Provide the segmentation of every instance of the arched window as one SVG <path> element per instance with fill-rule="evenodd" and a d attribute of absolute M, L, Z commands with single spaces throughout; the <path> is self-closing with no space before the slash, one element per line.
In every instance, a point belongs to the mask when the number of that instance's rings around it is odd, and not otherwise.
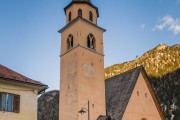
<path fill-rule="evenodd" d="M 89 20 L 92 21 L 93 21 L 93 15 L 91 11 L 89 13 Z"/>
<path fill-rule="evenodd" d="M 72 48 L 73 48 L 73 36 L 70 34 L 68 37 L 67 42 L 67 46 L 68 50 Z"/>
<path fill-rule="evenodd" d="M 69 12 L 69 17 L 68 15 L 69 19 L 68 17 L 70 23 L 71 19 L 71 12 Z"/>
<path fill-rule="evenodd" d="M 90 33 L 87 37 L 87 47 L 91 49 L 95 50 L 95 37 L 91 34 Z"/>
<path fill-rule="evenodd" d="M 79 9 L 78 12 L 78 17 L 82 17 L 82 9 Z"/>

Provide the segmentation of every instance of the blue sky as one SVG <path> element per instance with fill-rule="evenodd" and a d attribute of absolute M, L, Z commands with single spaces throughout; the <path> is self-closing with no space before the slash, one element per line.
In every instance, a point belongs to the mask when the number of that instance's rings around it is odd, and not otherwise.
<path fill-rule="evenodd" d="M 51 89 L 48 90 L 59 89 L 60 69 L 59 59 L 60 49 L 60 35 L 57 31 L 65 25 L 65 16 L 63 8 L 71 2 L 71 0 L 0 0 L 0 64 L 12 69 L 26 76 L 44 83 L 48 84 Z M 180 0 L 110 0 L 92 0 L 92 3 L 99 8 L 99 12 L 100 16 L 98 20 L 98 25 L 108 30 L 104 33 L 105 61 L 105 67 L 115 64 L 135 59 L 136 55 L 140 56 L 146 51 L 151 49 L 161 43 L 164 43 L 170 46 L 176 44 L 180 44 Z"/>

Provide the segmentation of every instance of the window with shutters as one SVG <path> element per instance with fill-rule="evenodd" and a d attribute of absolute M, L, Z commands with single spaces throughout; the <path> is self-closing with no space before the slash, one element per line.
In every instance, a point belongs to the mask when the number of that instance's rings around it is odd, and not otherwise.
<path fill-rule="evenodd" d="M 20 109 L 20 96 L 18 95 L 7 93 L 0 92 L 0 111 L 8 112 L 12 112 L 19 113 Z"/>
<path fill-rule="evenodd" d="M 14 95 L 13 109 L 13 112 L 18 113 L 20 112 L 20 95 Z"/>

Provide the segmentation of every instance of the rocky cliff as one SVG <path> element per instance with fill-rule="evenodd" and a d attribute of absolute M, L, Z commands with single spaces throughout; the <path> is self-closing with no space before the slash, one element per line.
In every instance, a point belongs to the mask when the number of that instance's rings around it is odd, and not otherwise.
<path fill-rule="evenodd" d="M 43 94 L 38 98 L 38 120 L 59 120 L 59 91 L 57 90 L 53 90 L 55 91 L 50 91 Z"/>

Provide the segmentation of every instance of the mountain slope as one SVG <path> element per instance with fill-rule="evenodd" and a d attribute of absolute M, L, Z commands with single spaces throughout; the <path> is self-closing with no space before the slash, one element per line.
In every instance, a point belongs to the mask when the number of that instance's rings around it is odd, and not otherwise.
<path fill-rule="evenodd" d="M 149 81 L 150 80 L 153 87 L 156 95 L 161 105 L 161 107 L 165 115 L 168 120 L 180 120 L 180 68 L 178 68 L 178 69 L 161 77 L 149 77 Z"/>
<path fill-rule="evenodd" d="M 175 46 L 170 46 L 170 47 L 164 44 L 161 44 L 159 45 L 153 49 L 145 53 L 139 58 L 135 60 L 128 62 L 123 63 L 114 65 L 109 67 L 105 68 L 105 77 L 106 79 L 114 76 L 121 73 L 134 68 L 134 67 L 142 65 L 144 66 L 149 77 L 150 76 L 157 77 L 161 77 L 161 76 L 173 71 L 180 67 L 180 46 L 179 44 L 173 45 Z"/>
<path fill-rule="evenodd" d="M 59 120 L 59 91 L 57 90 L 53 90 L 55 91 L 50 91 L 43 94 L 38 98 L 38 120 Z"/>
<path fill-rule="evenodd" d="M 160 44 L 151 50 L 145 53 L 139 58 L 136 58 L 138 59 L 132 61 L 114 65 L 109 67 L 105 68 L 105 79 L 109 78 L 129 70 L 135 67 L 142 65 L 145 67 L 147 73 L 153 87 L 156 95 L 164 113 L 167 119 L 168 120 L 180 120 L 180 45 L 178 44 L 177 44 L 173 46 L 168 46 L 164 44 Z"/>

